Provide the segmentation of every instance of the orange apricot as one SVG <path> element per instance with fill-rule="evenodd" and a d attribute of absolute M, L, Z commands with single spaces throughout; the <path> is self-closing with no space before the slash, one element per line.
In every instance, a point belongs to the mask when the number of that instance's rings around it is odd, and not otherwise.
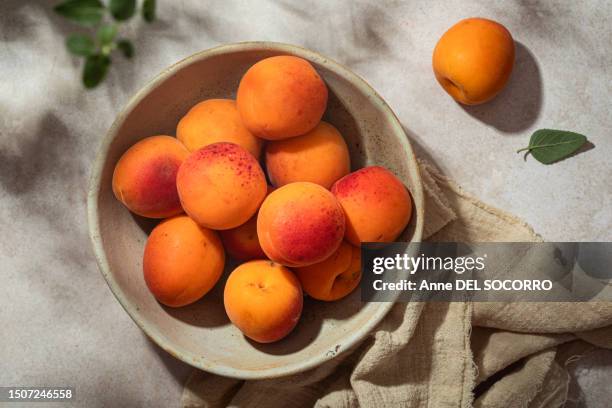
<path fill-rule="evenodd" d="M 185 147 L 175 138 L 170 136 L 152 136 L 144 139 L 131 146 L 121 157 L 115 167 L 112 180 L 112 186 L 115 197 L 131 211 L 142 216 L 152 218 L 163 218 L 182 213 L 181 205 L 177 191 L 176 180 L 178 169 L 189 153 Z"/>
<path fill-rule="evenodd" d="M 234 228 L 246 222 L 255 214 L 266 194 L 267 186 L 264 173 L 255 157 L 243 148 L 233 143 L 221 142 L 212 144 L 191 153 L 180 168 L 177 177 L 177 187 L 182 205 L 186 213 L 202 226 L 213 229 L 221 230 Z"/>
<path fill-rule="evenodd" d="M 306 182 L 296 182 L 281 187 L 272 192 L 264 201 L 260 208 L 257 220 L 257 232 L 262 249 L 271 260 L 287 266 L 304 266 L 320 262 L 330 256 L 338 247 L 342 241 L 345 229 L 345 223 L 343 211 L 335 197 L 329 191 L 317 184 Z"/>
<path fill-rule="evenodd" d="M 273 185 L 279 187 L 296 181 L 307 181 L 315 183 L 329 189 L 333 183 L 350 172 L 350 160 L 348 147 L 340 132 L 332 125 L 322 121 L 311 131 L 303 135 L 288 139 L 268 143 L 265 155 L 267 172 Z"/>
<path fill-rule="evenodd" d="M 285 55 L 266 58 L 253 65 L 245 74 L 240 82 L 237 94 L 237 107 L 243 122 L 250 131 L 257 136 L 269 140 L 279 140 L 304 134 L 314 128 L 320 120 L 326 108 L 328 93 L 327 87 L 312 65 L 307 61 L 298 57 Z"/>
<path fill-rule="evenodd" d="M 229 255 L 233 258 L 240 261 L 246 261 L 254 259 L 260 259 L 267 258 L 261 247 L 257 233 L 257 214 L 256 214 L 245 223 L 235 228 L 220 231 L 220 235 L 225 248 Z M 268 185 L 267 194 L 270 194 L 275 188 Z"/>
<path fill-rule="evenodd" d="M 160 303 L 172 307 L 179 307 L 195 302 L 211 290 L 219 279 L 223 271 L 225 259 L 223 247 L 217 234 L 213 231 L 199 226 L 186 215 L 180 215 L 163 221 L 152 230 L 145 247 L 143 262 L 144 279 L 149 289 Z"/>
<path fill-rule="evenodd" d="M 257 234 L 257 215 L 255 215 L 245 223 L 235 228 L 227 230 L 220 231 L 220 235 L 225 248 L 230 256 L 235 259 L 241 261 L 245 261 L 253 259 L 260 259 L 267 258 L 261 247 Z"/>
<path fill-rule="evenodd" d="M 303 296 L 301 287 L 298 279 L 290 270 L 283 266 L 267 260 L 256 260 L 241 264 L 229 275 L 224 292 L 224 304 L 226 312 L 231 322 L 246 336 L 255 341 L 262 343 L 268 343 L 280 340 L 293 330 L 300 318 L 303 306 Z"/>
<path fill-rule="evenodd" d="M 398 237 L 408 224 L 412 213 L 412 201 L 409 193 L 401 181 L 385 168 L 377 166 L 370 166 L 351 173 L 336 182 L 333 186 L 331 191 L 336 196 L 344 211 L 346 219 L 346 238 L 352 244 L 358 246 L 362 242 L 389 242 Z"/>
<path fill-rule="evenodd" d="M 248 150 L 254 157 L 259 158 L 262 144 L 262 140 L 254 136 L 243 124 L 239 114 L 234 100 L 226 99 L 210 99 L 201 102 L 192 107 L 186 115 L 179 121 L 176 132 L 177 137 L 186 147 L 190 152 L 217 142 L 232 142 Z"/>
<path fill-rule="evenodd" d="M 310 296 L 317 300 L 330 301 L 334 301 L 343 298 L 352 292 L 358 285 L 361 279 L 361 252 L 359 248 L 343 242 L 334 254 L 320 263 L 295 269 L 295 272 L 301 282 L 303 290 Z"/>
<path fill-rule="evenodd" d="M 469 18 L 460 21 L 445 32 L 436 45 L 433 55 L 433 68 L 436 78 L 445 90 L 457 101 L 467 105 L 476 105 L 490 100 L 504 88 L 511 74 L 514 62 L 515 48 L 513 39 L 509 31 L 502 25 L 494 21 L 482 18 Z"/>

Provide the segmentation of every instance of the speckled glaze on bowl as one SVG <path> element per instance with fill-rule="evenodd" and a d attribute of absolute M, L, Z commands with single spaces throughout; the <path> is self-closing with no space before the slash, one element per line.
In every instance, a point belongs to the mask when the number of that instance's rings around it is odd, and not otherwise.
<path fill-rule="evenodd" d="M 174 135 L 177 123 L 192 105 L 206 98 L 234 97 L 241 76 L 252 64 L 266 57 L 284 54 L 295 55 L 309 60 L 323 77 L 330 91 L 329 103 L 325 118 L 339 129 L 346 139 L 350 150 L 353 169 L 374 164 L 383 165 L 399 176 L 411 191 L 415 207 L 413 218 L 400 240 L 417 242 L 421 240 L 424 218 L 424 200 L 420 176 L 413 151 L 399 121 L 385 102 L 366 82 L 342 66 L 317 53 L 291 45 L 265 42 L 251 42 L 225 45 L 197 53 L 168 68 L 137 93 L 120 113 L 103 141 L 93 168 L 88 196 L 88 211 L 90 235 L 99 267 L 115 296 L 134 321 L 155 343 L 174 356 L 202 370 L 225 376 L 246 379 L 272 378 L 296 373 L 315 367 L 352 347 L 367 335 L 392 307 L 393 302 L 361 303 L 359 289 L 339 302 L 326 303 L 306 299 L 300 322 L 291 334 L 277 343 L 262 345 L 249 341 L 229 321 L 224 311 L 222 297 L 225 276 L 208 295 L 194 304 L 180 309 L 167 308 L 158 303 L 146 288 L 142 271 L 142 256 L 147 234 L 155 223 L 133 215 L 114 198 L 111 185 L 113 169 L 121 154 L 134 143 L 145 137 L 158 134 Z"/>

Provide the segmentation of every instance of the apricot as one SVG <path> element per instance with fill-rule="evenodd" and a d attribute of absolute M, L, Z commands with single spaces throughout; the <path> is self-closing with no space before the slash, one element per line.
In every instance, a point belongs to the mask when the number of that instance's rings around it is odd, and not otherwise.
<path fill-rule="evenodd" d="M 121 157 L 115 167 L 112 180 L 112 186 L 115 197 L 131 211 L 142 216 L 152 218 L 163 218 L 179 214 L 182 210 L 176 186 L 176 180 L 178 169 L 189 153 L 185 147 L 174 137 L 164 135 L 148 137 L 131 146 Z"/>
<path fill-rule="evenodd" d="M 224 246 L 229 255 L 233 258 L 240 261 L 245 261 L 253 259 L 262 259 L 267 257 L 261 248 L 257 234 L 257 216 L 255 215 L 245 223 L 235 228 L 219 232 Z"/>
<path fill-rule="evenodd" d="M 307 181 L 315 183 L 329 189 L 334 182 L 350 172 L 350 160 L 348 147 L 340 132 L 333 126 L 325 122 L 320 122 L 314 129 L 304 135 L 284 140 L 269 142 L 266 148 L 265 158 L 268 175 L 273 185 L 279 187 L 296 181 Z"/>
<path fill-rule="evenodd" d="M 329 191 L 317 184 L 306 182 L 296 182 L 281 187 L 272 192 L 264 201 L 260 208 L 257 220 L 257 232 L 261 246 L 266 255 L 272 260 L 287 266 L 304 266 L 320 262 L 330 256 L 339 246 L 342 241 L 345 230 L 345 224 L 344 215 L 339 203 Z"/>
<path fill-rule="evenodd" d="M 301 282 L 303 290 L 314 299 L 326 301 L 334 301 L 343 298 L 352 292 L 358 285 L 361 279 L 361 252 L 359 248 L 343 242 L 333 255 L 319 263 L 304 267 L 296 268 L 295 272 Z"/>
<path fill-rule="evenodd" d="M 153 229 L 146 243 L 143 262 L 144 279 L 149 289 L 160 303 L 172 307 L 180 307 L 197 301 L 212 289 L 221 276 L 224 267 L 225 257 L 221 241 L 215 232 L 199 226 L 186 215 L 180 215 L 163 221 Z"/>
<path fill-rule="evenodd" d="M 262 343 L 268 343 L 280 340 L 292 331 L 300 318 L 303 306 L 303 296 L 301 287 L 298 279 L 290 270 L 283 266 L 267 260 L 255 260 L 240 265 L 229 275 L 224 292 L 224 304 L 226 312 L 231 322 L 246 336 L 255 341 Z"/>
<path fill-rule="evenodd" d="M 178 139 L 186 146 L 190 152 L 217 142 L 232 142 L 248 150 L 254 157 L 259 158 L 261 152 L 262 140 L 254 136 L 243 124 L 239 114 L 234 100 L 226 99 L 209 99 L 195 105 L 178 123 L 176 134 Z"/>
<path fill-rule="evenodd" d="M 438 81 L 446 91 L 458 102 L 468 105 L 476 105 L 490 100 L 504 88 L 512 72 L 515 54 L 515 48 L 513 39 L 510 33 L 503 25 L 491 20 L 480 18 L 468 18 L 457 23 L 444 33 L 436 45 L 433 55 L 433 70 Z"/>
<path fill-rule="evenodd" d="M 257 233 L 257 213 L 245 223 L 235 228 L 227 230 L 219 231 L 224 247 L 230 256 L 236 260 L 244 261 L 267 258 L 261 247 Z M 268 185 L 267 194 L 270 194 L 275 188 Z"/>
<path fill-rule="evenodd" d="M 180 167 L 177 177 L 177 187 L 181 203 L 186 213 L 202 226 L 218 230 L 230 229 L 245 223 L 255 214 L 266 194 L 267 188 L 265 176 L 257 160 L 247 150 L 233 143 L 222 142 L 212 144 L 191 153 Z"/>
<path fill-rule="evenodd" d="M 328 93 L 327 87 L 312 65 L 307 61 L 301 58 L 293 56 L 276 56 L 261 60 L 252 66 L 245 74 L 240 82 L 237 94 L 237 107 L 243 122 L 250 131 L 257 136 L 269 140 L 279 140 L 304 134 L 314 128 L 320 120 L 326 108 Z"/>
<path fill-rule="evenodd" d="M 358 246 L 362 242 L 389 242 L 398 237 L 408 224 L 412 213 L 412 201 L 409 193 L 401 181 L 385 168 L 377 166 L 370 166 L 351 173 L 337 181 L 333 186 L 331 191 L 336 196 L 344 211 L 346 219 L 346 238 L 352 244 Z"/>

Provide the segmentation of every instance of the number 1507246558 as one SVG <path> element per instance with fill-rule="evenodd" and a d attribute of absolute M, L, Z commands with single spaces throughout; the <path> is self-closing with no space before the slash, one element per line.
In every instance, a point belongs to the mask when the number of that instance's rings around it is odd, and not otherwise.
<path fill-rule="evenodd" d="M 5 402 L 27 401 L 31 402 L 40 401 L 65 401 L 73 399 L 75 395 L 74 389 L 70 387 L 0 387 L 0 401 Z"/>

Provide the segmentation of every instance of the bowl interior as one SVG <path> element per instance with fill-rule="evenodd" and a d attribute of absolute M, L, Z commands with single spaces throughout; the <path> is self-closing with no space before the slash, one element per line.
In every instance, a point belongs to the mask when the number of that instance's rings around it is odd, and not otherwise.
<path fill-rule="evenodd" d="M 89 204 L 91 233 L 100 267 L 112 290 L 125 309 L 142 329 L 160 346 L 177 357 L 199 368 L 222 375 L 243 378 L 267 378 L 294 373 L 313 367 L 347 349 L 367 334 L 391 307 L 391 303 L 361 303 L 359 289 L 341 301 L 326 303 L 306 298 L 302 318 L 294 331 L 286 338 L 273 344 L 261 345 L 250 341 L 231 325 L 224 311 L 222 297 L 225 277 L 233 265 L 230 261 L 224 275 L 213 291 L 193 305 L 176 309 L 168 308 L 157 302 L 147 289 L 142 275 L 142 257 L 147 235 L 157 222 L 132 215 L 113 196 L 111 182 L 114 166 L 122 153 L 133 144 L 144 137 L 160 134 L 174 135 L 178 121 L 195 103 L 208 98 L 233 98 L 240 78 L 251 65 L 263 58 L 280 54 L 295 54 L 310 60 L 325 80 L 330 90 L 329 103 L 325 119 L 337 127 L 344 136 L 350 149 L 353 169 L 373 164 L 383 165 L 399 176 L 410 190 L 415 204 L 414 216 L 400 240 L 420 241 L 423 221 L 423 197 L 420 178 L 412 150 L 400 125 L 384 102 L 361 80 L 340 66 L 315 53 L 290 46 L 266 43 L 248 43 L 221 47 L 199 53 L 169 68 L 143 89 L 119 116 L 104 142 L 93 173 Z"/>

